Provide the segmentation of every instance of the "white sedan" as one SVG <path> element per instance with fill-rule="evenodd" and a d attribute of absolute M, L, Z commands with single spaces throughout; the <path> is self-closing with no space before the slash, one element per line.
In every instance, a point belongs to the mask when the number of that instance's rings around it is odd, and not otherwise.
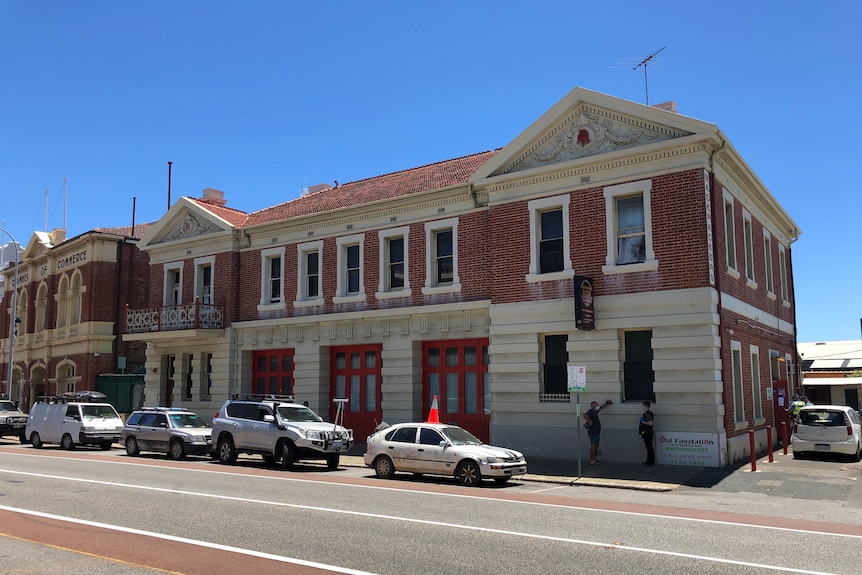
<path fill-rule="evenodd" d="M 818 405 L 802 407 L 791 437 L 791 442 L 794 458 L 798 458 L 806 454 L 823 453 L 831 453 L 847 455 L 851 456 L 855 461 L 859 461 L 862 454 L 862 427 L 858 413 L 850 407 L 835 405 Z"/>
<path fill-rule="evenodd" d="M 391 478 L 396 471 L 423 474 L 454 476 L 462 485 L 477 486 L 483 478 L 491 478 L 498 483 L 505 483 L 514 476 L 526 474 L 526 462 L 522 453 L 509 449 L 485 444 L 467 431 L 457 426 L 438 423 L 401 423 L 377 430 L 367 439 L 364 460 L 366 466 L 373 468 L 379 478 Z"/>

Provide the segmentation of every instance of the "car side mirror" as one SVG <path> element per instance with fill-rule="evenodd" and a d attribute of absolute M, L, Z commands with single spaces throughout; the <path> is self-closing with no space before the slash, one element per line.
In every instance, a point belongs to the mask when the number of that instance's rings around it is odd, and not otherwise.
<path fill-rule="evenodd" d="M 269 423 L 274 423 L 275 421 L 275 417 L 271 414 L 265 414 L 263 417 L 263 421 Z"/>
<path fill-rule="evenodd" d="M 448 444 L 445 440 L 441 440 L 438 446 L 445 449 L 448 445 Z"/>

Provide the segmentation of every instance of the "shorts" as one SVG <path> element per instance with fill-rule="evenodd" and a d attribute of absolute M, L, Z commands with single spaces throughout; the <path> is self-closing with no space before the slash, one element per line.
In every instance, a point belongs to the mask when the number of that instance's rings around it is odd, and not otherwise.
<path fill-rule="evenodd" d="M 598 433 L 594 433 L 588 432 L 588 435 L 590 444 L 593 444 L 598 445 L 599 443 L 600 434 Z"/>

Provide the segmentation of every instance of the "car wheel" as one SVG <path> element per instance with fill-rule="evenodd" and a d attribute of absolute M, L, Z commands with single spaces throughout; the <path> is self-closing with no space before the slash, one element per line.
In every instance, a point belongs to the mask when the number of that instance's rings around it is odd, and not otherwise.
<path fill-rule="evenodd" d="M 172 460 L 180 460 L 184 459 L 186 455 L 184 445 L 181 440 L 173 440 L 170 444 L 169 450 L 169 454 Z"/>
<path fill-rule="evenodd" d="M 219 462 L 223 464 L 234 464 L 237 459 L 237 453 L 233 441 L 230 437 L 226 437 L 219 440 L 217 450 Z"/>
<path fill-rule="evenodd" d="M 295 461 L 295 447 L 291 441 L 287 441 L 282 444 L 281 457 L 281 469 L 286 470 L 292 469 Z"/>
<path fill-rule="evenodd" d="M 29 442 L 28 441 L 26 435 L 24 431 L 21 431 L 19 435 L 19 440 L 21 444 L 25 444 Z"/>
<path fill-rule="evenodd" d="M 503 477 L 495 477 L 494 479 L 495 483 L 500 484 L 504 484 L 508 482 L 511 478 L 511 476 L 505 476 Z"/>
<path fill-rule="evenodd" d="M 477 463 L 471 460 L 465 460 L 459 464 L 456 470 L 456 478 L 462 485 L 469 486 L 478 486 L 481 481 L 481 472 Z"/>
<path fill-rule="evenodd" d="M 125 442 L 126 453 L 130 456 L 136 456 L 140 454 L 140 449 L 135 437 L 128 437 Z"/>
<path fill-rule="evenodd" d="M 374 462 L 374 470 L 377 477 L 383 479 L 388 479 L 392 477 L 395 471 L 395 469 L 392 461 L 388 456 L 382 455 L 376 458 Z"/>
<path fill-rule="evenodd" d="M 39 433 L 34 431 L 31 435 L 30 442 L 34 448 L 39 449 L 43 447 L 43 443 L 39 434 Z"/>
<path fill-rule="evenodd" d="M 110 450 L 112 446 L 112 443 L 108 442 L 106 442 L 100 444 L 100 448 L 103 450 Z"/>
<path fill-rule="evenodd" d="M 70 450 L 74 449 L 75 445 L 70 434 L 64 434 L 61 439 L 61 446 L 63 449 Z"/>
<path fill-rule="evenodd" d="M 802 459 L 802 453 L 798 451 L 793 451 L 793 458 L 796 459 Z"/>
<path fill-rule="evenodd" d="M 859 462 L 862 458 L 862 444 L 857 444 L 856 454 L 852 457 L 854 462 Z"/>
<path fill-rule="evenodd" d="M 336 453 L 337 454 L 328 454 L 326 458 L 327 468 L 329 470 L 337 470 L 340 462 L 340 455 Z"/>

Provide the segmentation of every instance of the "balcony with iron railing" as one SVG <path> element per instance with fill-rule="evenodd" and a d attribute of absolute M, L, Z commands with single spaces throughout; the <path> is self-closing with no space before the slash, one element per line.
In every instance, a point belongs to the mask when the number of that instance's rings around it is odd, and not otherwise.
<path fill-rule="evenodd" d="M 198 300 L 191 304 L 163 306 L 155 308 L 135 309 L 126 308 L 126 334 L 188 330 L 220 330 L 224 328 L 224 315 L 223 306 L 202 303 Z"/>

